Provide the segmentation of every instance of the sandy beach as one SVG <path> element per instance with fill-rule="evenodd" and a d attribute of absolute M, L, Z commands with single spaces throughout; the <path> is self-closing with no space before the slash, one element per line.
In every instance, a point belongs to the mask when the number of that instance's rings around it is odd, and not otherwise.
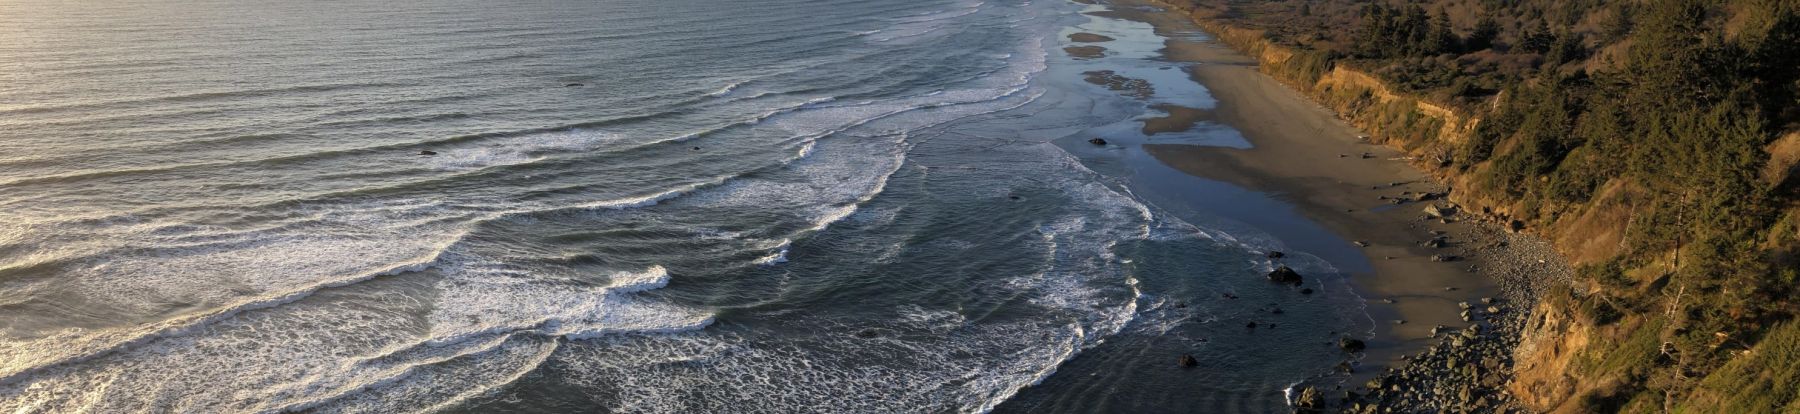
<path fill-rule="evenodd" d="M 1471 325 L 1461 315 L 1463 302 L 1480 309 L 1483 298 L 1505 301 L 1501 282 L 1526 277 L 1519 269 L 1558 261 L 1547 245 L 1529 238 L 1505 233 L 1458 214 L 1444 220 L 1426 217 L 1427 204 L 1447 206 L 1443 200 L 1416 201 L 1420 194 L 1447 192 L 1391 148 L 1362 142 L 1359 131 L 1341 122 L 1332 112 L 1256 70 L 1255 61 L 1219 43 L 1169 36 L 1163 55 L 1172 61 L 1193 63 L 1190 78 L 1206 87 L 1219 102 L 1215 111 L 1157 107 L 1171 115 L 1145 122 L 1145 134 L 1181 131 L 1204 119 L 1238 129 L 1254 147 L 1246 149 L 1205 146 L 1153 144 L 1144 147 L 1157 160 L 1189 174 L 1267 193 L 1295 206 L 1302 214 L 1358 247 L 1372 268 L 1368 273 L 1352 272 L 1350 277 L 1378 323 L 1358 377 L 1375 374 L 1370 368 L 1394 367 L 1432 343 L 1432 332 L 1437 325 L 1458 329 Z M 1143 0 L 1121 0 L 1109 15 L 1151 23 L 1164 35 L 1201 31 L 1183 15 L 1139 7 L 1157 5 Z M 1442 237 L 1443 243 L 1435 247 L 1427 242 Z"/>

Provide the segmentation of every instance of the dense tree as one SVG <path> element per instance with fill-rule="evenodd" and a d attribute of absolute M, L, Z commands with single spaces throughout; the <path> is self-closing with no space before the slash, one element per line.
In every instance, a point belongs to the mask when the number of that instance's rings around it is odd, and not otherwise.
<path fill-rule="evenodd" d="M 1467 37 L 1463 43 L 1467 50 L 1472 51 L 1478 51 L 1491 48 L 1498 37 L 1501 29 L 1498 22 L 1490 16 L 1484 16 L 1477 23 L 1473 29 L 1472 33 Z"/>

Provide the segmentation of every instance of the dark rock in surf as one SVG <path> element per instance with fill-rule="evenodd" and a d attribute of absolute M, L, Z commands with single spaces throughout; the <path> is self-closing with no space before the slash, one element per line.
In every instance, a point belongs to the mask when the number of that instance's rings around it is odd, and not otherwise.
<path fill-rule="evenodd" d="M 1342 351 L 1353 353 L 1360 352 L 1366 349 L 1366 344 L 1361 340 L 1348 337 L 1342 337 L 1338 342 L 1338 346 Z"/>
<path fill-rule="evenodd" d="M 879 337 L 879 333 L 877 330 L 870 328 L 872 329 L 863 329 L 855 333 L 855 337 L 867 339 Z"/>
<path fill-rule="evenodd" d="M 1297 286 L 1301 284 L 1303 280 L 1302 276 L 1292 269 L 1286 266 L 1279 266 L 1267 275 L 1270 281 L 1283 284 L 1289 284 Z"/>
<path fill-rule="evenodd" d="M 1430 261 L 1437 262 L 1450 262 L 1457 261 L 1461 259 L 1459 256 L 1453 255 L 1434 255 L 1430 257 Z"/>
<path fill-rule="evenodd" d="M 1179 357 L 1178 361 L 1178 365 L 1185 368 L 1192 368 L 1198 366 L 1198 362 L 1196 358 L 1189 354 L 1184 354 Z"/>
<path fill-rule="evenodd" d="M 1304 288 L 1300 290 L 1300 293 L 1304 295 L 1309 295 L 1313 293 L 1313 290 L 1310 288 Z"/>
<path fill-rule="evenodd" d="M 428 150 L 421 150 L 418 154 L 422 156 L 433 156 L 438 155 L 438 153 L 434 151 Z"/>
<path fill-rule="evenodd" d="M 1103 146 L 1108 144 L 1108 141 L 1102 138 L 1093 138 L 1087 141 L 1094 145 Z"/>
<path fill-rule="evenodd" d="M 1309 386 L 1300 390 L 1294 402 L 1294 407 L 1310 412 L 1314 412 L 1325 407 L 1325 399 L 1322 392 L 1314 387 Z"/>
<path fill-rule="evenodd" d="M 586 86 L 582 83 L 569 83 L 564 86 L 566 87 L 579 87 Z"/>
<path fill-rule="evenodd" d="M 1266 253 L 1267 258 L 1274 259 L 1279 259 L 1285 257 L 1284 253 L 1280 251 L 1270 251 Z"/>

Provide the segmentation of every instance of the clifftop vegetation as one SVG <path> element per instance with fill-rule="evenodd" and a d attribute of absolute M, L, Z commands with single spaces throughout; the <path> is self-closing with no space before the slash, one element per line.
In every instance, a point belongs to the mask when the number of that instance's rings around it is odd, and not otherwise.
<path fill-rule="evenodd" d="M 1293 58 L 1263 70 L 1307 90 L 1334 68 L 1353 69 L 1379 78 L 1391 91 L 1454 110 L 1479 123 L 1457 137 L 1438 133 L 1409 107 L 1394 116 L 1365 96 L 1312 88 L 1343 114 L 1401 121 L 1369 121 L 1388 126 L 1386 136 L 1424 135 L 1398 144 L 1431 163 L 1469 202 L 1535 226 L 1574 258 L 1580 270 L 1573 284 L 1547 294 L 1548 311 L 1569 313 L 1586 328 L 1585 348 L 1572 351 L 1558 386 L 1516 391 L 1543 393 L 1541 408 L 1568 411 L 1800 412 L 1800 320 L 1800 180 L 1794 173 L 1800 155 L 1800 27 L 1800 0 L 1422 0 L 1398 1 L 1303 0 L 1171 0 L 1191 3 L 1198 17 L 1260 32 L 1265 41 L 1292 51 Z"/>

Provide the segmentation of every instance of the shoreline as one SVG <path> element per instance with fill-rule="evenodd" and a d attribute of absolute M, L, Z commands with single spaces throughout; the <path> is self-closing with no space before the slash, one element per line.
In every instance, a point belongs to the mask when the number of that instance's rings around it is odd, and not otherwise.
<path fill-rule="evenodd" d="M 1203 117 L 1238 130 L 1253 146 L 1247 149 L 1165 144 L 1146 144 L 1143 149 L 1159 162 L 1187 174 L 1274 195 L 1331 232 L 1357 244 L 1371 271 L 1346 274 L 1364 299 L 1376 330 L 1351 384 L 1375 381 L 1352 392 L 1362 393 L 1374 388 L 1410 391 L 1411 386 L 1387 386 L 1396 382 L 1443 383 L 1450 375 L 1424 379 L 1435 370 L 1417 368 L 1424 360 L 1469 359 L 1480 361 L 1475 378 L 1495 395 L 1492 402 L 1481 396 L 1482 405 L 1505 403 L 1501 387 L 1520 325 L 1534 301 L 1539 272 L 1568 272 L 1566 262 L 1546 242 L 1527 235 L 1511 234 L 1464 213 L 1427 219 L 1426 204 L 1453 207 L 1439 195 L 1448 191 L 1422 171 L 1408 164 L 1398 150 L 1357 139 L 1361 132 L 1299 92 L 1257 71 L 1257 61 L 1213 39 L 1187 40 L 1170 34 L 1201 32 L 1198 23 L 1154 0 L 1115 0 L 1110 15 L 1150 23 L 1167 38 L 1163 55 L 1171 61 L 1191 64 L 1189 78 L 1205 87 L 1220 104 Z M 1379 392 L 1382 406 L 1410 402 L 1417 407 L 1441 405 L 1457 396 L 1439 383 L 1432 392 Z M 1329 400 L 1370 400 L 1340 393 Z M 1478 325 L 1467 339 L 1455 339 L 1460 333 Z"/>

